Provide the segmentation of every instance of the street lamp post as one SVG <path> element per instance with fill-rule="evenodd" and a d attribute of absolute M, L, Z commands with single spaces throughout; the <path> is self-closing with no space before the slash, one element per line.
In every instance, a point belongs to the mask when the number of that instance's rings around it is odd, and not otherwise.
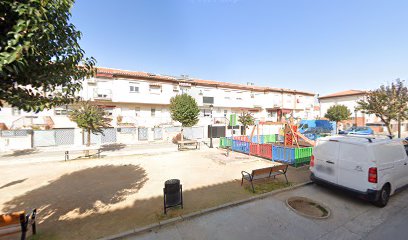
<path fill-rule="evenodd" d="M 209 148 L 213 148 L 212 133 L 212 117 L 213 105 L 210 105 L 210 114 L 211 118 L 210 127 L 210 144 Z"/>

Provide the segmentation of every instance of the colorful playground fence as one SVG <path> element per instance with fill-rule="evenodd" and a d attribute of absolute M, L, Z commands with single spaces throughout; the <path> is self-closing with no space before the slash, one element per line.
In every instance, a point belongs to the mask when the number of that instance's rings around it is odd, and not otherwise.
<path fill-rule="evenodd" d="M 253 136 L 251 140 L 252 143 L 262 144 L 267 143 L 273 143 L 277 142 L 278 138 L 278 134 L 272 134 L 268 135 L 259 135 L 259 143 L 258 140 L 258 136 Z M 232 145 L 232 138 L 230 137 L 220 137 L 220 147 L 222 148 L 231 147 Z M 249 142 L 250 136 L 234 136 L 234 140 Z"/>
<path fill-rule="evenodd" d="M 272 144 L 260 144 L 259 147 L 259 156 L 265 158 L 273 160 L 272 159 Z"/>
<path fill-rule="evenodd" d="M 263 144 L 250 143 L 250 155 L 260 156 L 260 145 L 261 145 Z"/>
<path fill-rule="evenodd" d="M 312 154 L 312 147 L 299 148 L 295 148 L 279 146 L 272 146 L 272 160 L 284 163 L 290 164 L 296 167 L 306 164 L 309 164 Z"/>
<path fill-rule="evenodd" d="M 244 153 L 249 154 L 249 142 L 241 141 L 237 140 L 233 140 L 232 143 L 232 150 L 235 151 Z"/>
<path fill-rule="evenodd" d="M 230 137 L 220 137 L 220 147 L 223 148 L 231 147 L 233 151 L 239 152 L 268 159 L 274 161 L 280 162 L 292 165 L 295 167 L 301 166 L 305 164 L 309 164 L 312 154 L 312 147 L 307 147 L 299 148 L 279 146 L 275 146 L 273 141 L 278 139 L 276 135 L 263 135 L 262 139 L 263 144 L 251 143 L 247 141 L 239 140 L 234 140 Z M 247 136 L 234 136 L 234 138 L 244 139 L 248 140 Z M 265 143 L 269 141 L 272 141 L 271 143 Z"/>
<path fill-rule="evenodd" d="M 232 139 L 229 137 L 220 137 L 220 148 L 222 148 L 231 147 L 232 145 Z"/>

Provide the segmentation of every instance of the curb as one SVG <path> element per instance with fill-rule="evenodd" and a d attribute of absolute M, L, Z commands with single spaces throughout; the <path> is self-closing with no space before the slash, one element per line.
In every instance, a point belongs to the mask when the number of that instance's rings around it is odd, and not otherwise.
<path fill-rule="evenodd" d="M 221 210 L 240 205 L 251 202 L 284 192 L 290 191 L 310 184 L 313 182 L 309 181 L 307 182 L 298 184 L 289 187 L 276 190 L 266 193 L 255 196 L 245 199 L 227 203 L 214 207 L 201 210 L 183 215 L 173 218 L 161 221 L 157 223 L 152 224 L 142 227 L 127 231 L 117 234 L 106 237 L 101 238 L 98 240 L 115 240 L 122 239 L 126 237 L 135 236 L 145 233 L 151 232 L 158 229 L 177 223 L 195 218 L 204 215 L 217 211 Z"/>

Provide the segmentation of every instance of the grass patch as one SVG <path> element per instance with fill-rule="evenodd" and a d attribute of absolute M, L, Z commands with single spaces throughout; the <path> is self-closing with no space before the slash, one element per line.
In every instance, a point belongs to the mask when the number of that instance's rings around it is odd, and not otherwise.
<path fill-rule="evenodd" d="M 253 183 L 255 191 L 255 193 L 253 193 L 250 183 L 247 183 L 245 186 L 245 190 L 256 195 L 265 193 L 270 192 L 275 190 L 284 188 L 292 186 L 293 184 L 289 182 L 290 183 L 276 181 L 266 180 L 261 180 Z"/>

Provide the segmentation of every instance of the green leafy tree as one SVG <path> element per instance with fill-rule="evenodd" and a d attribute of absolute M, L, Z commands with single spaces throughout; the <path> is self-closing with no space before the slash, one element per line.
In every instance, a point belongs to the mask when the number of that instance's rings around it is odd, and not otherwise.
<path fill-rule="evenodd" d="M 252 114 L 248 112 L 243 112 L 245 113 L 241 113 L 241 114 L 238 118 L 238 122 L 239 122 L 243 125 L 244 129 L 244 135 L 246 135 L 246 132 L 247 126 L 254 125 L 255 119 Z"/>
<path fill-rule="evenodd" d="M 170 106 L 171 118 L 175 121 L 177 121 L 181 123 L 183 127 L 189 127 L 193 126 L 198 123 L 199 119 L 198 117 L 200 111 L 196 102 L 194 98 L 187 94 L 182 94 L 171 98 L 170 101 Z"/>
<path fill-rule="evenodd" d="M 381 85 L 378 89 L 368 92 L 363 100 L 358 101 L 358 105 L 357 109 L 365 113 L 369 114 L 373 114 L 379 118 L 386 126 L 389 134 L 392 135 L 391 125 L 391 121 L 394 120 L 398 121 L 398 135 L 400 138 L 400 124 L 401 120 L 408 119 L 408 90 L 403 81 L 398 79 L 395 81 L 388 85 Z"/>
<path fill-rule="evenodd" d="M 75 0 L 1 0 L 0 6 L 0 110 L 5 103 L 23 110 L 36 112 L 59 105 L 69 104 L 76 100 L 75 95 L 81 88 L 82 79 L 93 75 L 95 60 L 91 58 L 85 58 L 85 54 L 78 42 L 82 35 L 69 20 L 71 15 L 70 10 Z"/>
<path fill-rule="evenodd" d="M 326 115 L 325 113 L 325 118 L 327 118 L 331 121 L 335 121 L 336 123 L 336 129 L 338 129 L 338 122 L 349 119 L 351 115 L 351 113 L 349 109 L 344 105 L 333 105 L 328 109 Z"/>
<path fill-rule="evenodd" d="M 91 133 L 97 134 L 98 133 L 103 134 L 103 128 L 109 127 L 111 119 L 108 118 L 107 112 L 103 109 L 95 105 L 93 105 L 88 101 L 86 102 L 80 102 L 74 107 L 72 111 L 70 111 L 69 116 L 71 120 L 77 123 L 78 127 L 84 130 L 84 132 L 87 132 L 87 146 L 90 146 L 91 140 Z"/>

